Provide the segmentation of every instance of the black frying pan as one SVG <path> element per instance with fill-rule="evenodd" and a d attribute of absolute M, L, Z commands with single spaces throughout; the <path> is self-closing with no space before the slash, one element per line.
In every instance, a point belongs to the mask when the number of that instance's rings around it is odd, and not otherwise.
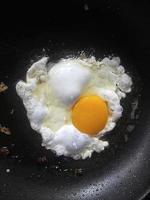
<path fill-rule="evenodd" d="M 149 37 L 150 33 L 149 25 L 150 23 L 149 6 L 148 1 L 137 2 L 123 1 L 106 1 L 94 1 L 60 2 L 49 6 L 41 3 L 39 8 L 29 9 L 30 5 L 20 5 L 26 8 L 24 13 L 22 9 L 17 9 L 17 17 L 13 16 L 15 10 L 11 9 L 10 16 L 8 20 L 1 16 L 0 47 L 0 56 L 1 80 L 8 85 L 8 90 L 0 94 L 1 100 L 0 106 L 1 110 L 0 115 L 0 123 L 10 128 L 12 135 L 8 136 L 4 134 L 0 134 L 0 147 L 7 146 L 10 152 L 9 156 L 0 156 L 0 199 L 3 200 L 52 200 L 77 200 L 82 199 L 91 200 L 135 200 L 143 198 L 148 192 L 150 188 L 150 120 L 149 104 L 150 100 L 149 87 L 150 73 L 149 75 L 150 41 Z M 44 55 L 49 55 L 51 61 L 56 61 L 62 57 L 78 55 L 83 49 L 87 55 L 94 55 L 98 58 L 113 54 L 121 57 L 122 63 L 132 77 L 134 83 L 132 91 L 122 103 L 124 109 L 123 116 L 119 121 L 115 129 L 110 133 L 105 136 L 109 141 L 110 145 L 108 149 L 101 153 L 94 153 L 91 159 L 74 161 L 72 158 L 58 157 L 41 147 L 41 136 L 32 130 L 27 119 L 25 110 L 21 101 L 15 91 L 15 85 L 19 79 L 24 79 L 28 67 Z M 12 108 L 15 112 L 12 114 Z"/>

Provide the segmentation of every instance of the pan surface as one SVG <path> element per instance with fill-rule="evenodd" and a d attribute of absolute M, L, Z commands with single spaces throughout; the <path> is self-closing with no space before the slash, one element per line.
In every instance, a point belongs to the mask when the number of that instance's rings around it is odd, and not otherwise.
<path fill-rule="evenodd" d="M 150 16 L 148 13 L 150 7 L 147 1 L 143 1 L 142 5 L 128 1 L 123 2 L 117 1 L 88 1 L 78 2 L 74 3 L 70 2 L 57 2 L 49 7 L 43 5 L 38 9 L 29 9 L 24 13 L 20 9 L 17 16 L 5 21 L 1 18 L 3 27 L 0 34 L 0 53 L 1 81 L 5 83 L 8 87 L 6 91 L 0 94 L 1 99 L 0 108 L 1 112 L 0 119 L 0 124 L 10 128 L 12 134 L 8 136 L 4 134 L 0 134 L 0 147 L 7 146 L 10 152 L 9 156 L 0 156 L 0 200 L 30 200 L 34 199 L 39 200 L 77 200 L 81 199 L 92 200 L 96 199 L 105 200 L 137 200 L 142 198 L 146 195 L 150 188 L 150 112 L 149 108 L 150 96 L 149 90 L 150 84 L 149 62 L 150 52 L 150 41 L 149 37 L 150 33 L 148 26 L 150 22 Z M 78 55 L 82 50 L 88 55 L 94 55 L 98 58 L 102 58 L 106 55 L 118 55 L 121 59 L 123 64 L 131 76 L 134 82 L 132 91 L 122 103 L 124 110 L 122 117 L 113 131 L 105 136 L 108 140 L 110 144 L 108 149 L 101 153 L 94 153 L 90 159 L 76 161 L 70 158 L 58 157 L 41 147 L 41 136 L 32 130 L 27 119 L 26 112 L 21 101 L 15 91 L 15 86 L 18 80 L 25 78 L 25 74 L 29 66 L 43 56 L 48 55 L 51 61 L 56 61 L 62 57 Z"/>

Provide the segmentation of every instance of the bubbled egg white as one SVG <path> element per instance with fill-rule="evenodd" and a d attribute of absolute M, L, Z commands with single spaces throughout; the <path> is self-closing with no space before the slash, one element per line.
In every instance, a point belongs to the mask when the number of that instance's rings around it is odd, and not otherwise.
<path fill-rule="evenodd" d="M 22 81 L 19 81 L 16 86 L 17 94 L 20 96 L 27 111 L 27 116 L 33 129 L 42 135 L 42 144 L 46 149 L 50 149 L 59 156 L 62 155 L 71 157 L 75 159 L 84 159 L 91 156 L 94 151 L 99 152 L 103 150 L 108 144 L 108 142 L 101 140 L 101 136 L 105 133 L 112 130 L 115 126 L 117 121 L 122 115 L 123 109 L 120 103 L 121 98 L 125 98 L 126 94 L 131 91 L 132 80 L 125 72 L 124 67 L 120 65 L 120 60 L 117 56 L 111 59 L 105 58 L 100 61 L 96 61 L 95 57 L 85 58 L 77 58 L 63 59 L 49 67 L 48 61 L 48 57 L 43 57 L 42 59 L 32 65 L 27 72 L 26 78 L 26 82 Z M 86 95 L 93 94 L 101 97 L 105 101 L 107 102 L 109 113 L 108 119 L 104 129 L 99 132 L 96 136 L 92 137 L 87 134 L 80 131 L 72 124 L 71 115 L 71 108 L 80 96 Z"/>
<path fill-rule="evenodd" d="M 55 95 L 60 101 L 68 106 L 72 105 L 74 101 L 78 98 L 83 91 L 81 90 L 83 90 L 90 79 L 90 71 L 74 60 L 70 60 L 66 61 L 67 60 L 62 60 L 62 61 L 56 64 L 55 65 L 48 73 L 49 85 L 49 87 L 51 87 Z"/>

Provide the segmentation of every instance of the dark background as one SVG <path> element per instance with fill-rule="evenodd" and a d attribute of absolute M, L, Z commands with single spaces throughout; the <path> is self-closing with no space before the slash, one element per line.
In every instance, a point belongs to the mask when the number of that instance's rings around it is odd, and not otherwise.
<path fill-rule="evenodd" d="M 97 38 L 94 38 L 96 32 L 100 35 L 102 27 L 105 33 L 104 37 L 99 39 L 102 49 L 107 53 L 119 52 L 120 58 L 125 54 L 120 49 L 124 49 L 131 61 L 138 59 L 137 67 L 141 65 L 145 66 L 145 70 L 141 69 L 141 76 L 148 80 L 150 77 L 144 74 L 146 69 L 149 72 L 149 64 L 147 61 L 150 56 L 150 8 L 149 1 L 116 1 L 104 0 L 102 1 L 51 1 L 47 4 L 43 2 L 37 2 L 33 5 L 29 3 L 20 2 L 17 6 L 10 2 L 3 6 L 1 4 L 0 21 L 1 28 L 0 33 L 0 64 L 2 77 L 9 87 L 9 92 L 5 94 L 5 98 L 2 99 L 4 103 L 1 108 L 5 114 L 1 115 L 1 119 L 3 123 L 8 123 L 9 127 L 13 129 L 13 134 L 10 138 L 1 136 L 1 144 L 6 145 L 6 140 L 11 152 L 11 156 L 7 158 L 2 159 L 0 168 L 3 173 L 6 168 L 17 170 L 13 176 L 13 172 L 4 176 L 0 173 L 2 184 L 6 181 L 6 185 L 1 185 L 0 190 L 0 195 L 2 195 L 2 199 L 10 199 L 9 192 L 12 196 L 13 190 L 17 198 L 27 199 L 29 197 L 21 195 L 25 195 L 26 187 L 19 186 L 20 180 L 13 177 L 24 173 L 28 174 L 27 182 L 31 181 L 30 185 L 34 186 L 37 181 L 37 177 L 32 170 L 32 164 L 34 169 L 35 161 L 38 157 L 47 154 L 44 150 L 39 149 L 40 141 L 36 134 L 32 137 L 28 134 L 31 132 L 30 127 L 26 119 L 25 112 L 20 102 L 16 97 L 11 96 L 16 95 L 13 91 L 17 80 L 22 77 L 26 70 L 26 66 L 31 62 L 37 59 L 37 55 L 55 54 L 56 48 L 58 52 L 63 46 L 66 47 L 61 41 L 66 41 L 75 48 L 86 46 L 85 49 L 90 46 L 91 52 L 95 51 L 92 49 L 97 46 Z M 19 104 L 20 112 L 25 114 L 16 113 L 17 122 L 10 116 L 6 114 L 11 111 L 12 105 L 16 110 Z M 50 34 L 50 39 L 58 44 L 53 46 L 49 40 L 52 49 L 46 51 L 41 48 L 46 47 L 46 42 Z M 25 135 L 19 136 L 18 130 L 24 129 L 24 126 L 26 130 L 22 130 L 23 134 L 25 131 L 30 132 Z M 43 166 L 37 166 L 38 173 L 42 176 L 43 171 Z M 146 192 L 147 189 L 148 177 L 145 183 L 145 189 L 141 187 L 141 191 Z M 58 164 L 59 160 L 52 157 L 51 161 Z M 75 44 L 76 37 L 80 40 L 82 44 Z M 14 184 L 15 185 L 7 183 L 14 178 Z M 136 195 L 131 193 L 130 199 L 134 199 Z M 34 197 L 40 198 L 33 189 L 34 193 Z M 14 67 L 22 64 L 22 69 Z M 34 145 L 30 142 L 34 139 L 36 141 Z M 32 188 L 27 191 L 32 195 Z M 28 170 L 20 169 L 20 165 Z M 18 141 L 18 137 L 21 142 L 19 147 Z M 32 147 L 37 150 L 32 152 Z M 18 144 L 14 148 L 13 143 Z M 143 172 L 148 165 L 143 169 Z"/>

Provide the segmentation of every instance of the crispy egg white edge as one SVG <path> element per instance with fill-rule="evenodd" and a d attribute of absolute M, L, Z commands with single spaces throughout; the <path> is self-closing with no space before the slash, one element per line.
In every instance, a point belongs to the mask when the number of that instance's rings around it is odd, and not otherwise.
<path fill-rule="evenodd" d="M 42 121 L 47 113 L 47 108 L 39 103 L 32 97 L 32 93 L 36 87 L 37 81 L 47 81 L 47 71 L 46 64 L 48 60 L 48 57 L 43 57 L 42 59 L 32 65 L 29 69 L 27 73 L 26 82 L 22 81 L 19 81 L 16 86 L 16 90 L 18 95 L 20 96 L 27 111 L 27 116 L 30 122 L 32 128 L 41 134 L 43 142 L 42 141 L 42 146 L 45 146 L 46 149 L 50 149 L 58 155 L 62 155 L 69 156 L 75 159 L 80 159 L 80 158 L 84 159 L 91 156 L 93 151 L 99 152 L 103 150 L 108 145 L 108 141 L 103 141 L 99 139 L 99 135 L 96 137 L 91 137 L 86 134 L 82 133 L 76 129 L 73 125 L 65 125 L 56 132 L 55 133 L 49 128 L 42 126 Z M 127 74 L 126 78 L 126 82 L 128 82 L 127 89 L 124 87 L 122 91 L 118 91 L 118 96 L 114 93 L 114 97 L 120 107 L 119 115 L 114 119 L 116 120 L 121 117 L 122 112 L 122 108 L 120 105 L 120 99 L 125 96 L 125 88 L 126 92 L 130 92 L 132 83 L 131 79 L 129 82 L 130 77 Z M 104 128 L 100 134 L 113 129 L 115 124 L 110 117 L 109 122 L 111 122 L 111 126 Z M 101 89 L 102 90 L 97 91 L 106 101 L 109 96 L 109 91 L 105 92 Z M 62 142 L 61 138 L 67 137 L 71 139 Z M 82 145 L 78 146 L 77 140 L 82 141 Z M 104 60 L 104 64 L 108 63 L 108 59 Z M 113 102 L 110 102 L 110 107 L 113 106 Z M 122 66 L 122 74 L 124 74 L 124 69 Z M 124 86 L 121 82 L 121 83 L 123 88 Z M 73 140 L 76 139 L 76 142 Z M 83 61 L 86 62 L 88 61 Z"/>

